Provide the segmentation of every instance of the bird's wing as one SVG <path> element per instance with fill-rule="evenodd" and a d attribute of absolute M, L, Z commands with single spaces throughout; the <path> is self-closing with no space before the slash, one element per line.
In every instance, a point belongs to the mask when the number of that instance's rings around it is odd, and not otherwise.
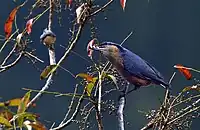
<path fill-rule="evenodd" d="M 128 50 L 126 50 L 121 54 L 123 61 L 124 69 L 129 73 L 132 75 L 136 76 L 140 78 L 149 80 L 154 82 L 161 83 L 165 84 L 163 76 L 152 66 L 147 62 L 141 58 L 137 55 Z"/>

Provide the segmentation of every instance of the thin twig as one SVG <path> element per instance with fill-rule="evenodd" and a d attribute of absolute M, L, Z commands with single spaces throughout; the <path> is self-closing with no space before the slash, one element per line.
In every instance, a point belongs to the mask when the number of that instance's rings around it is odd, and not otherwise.
<path fill-rule="evenodd" d="M 82 95 L 79 99 L 76 107 L 73 114 L 72 115 L 67 121 L 59 125 L 58 127 L 52 128 L 49 130 L 59 130 L 64 128 L 70 124 L 72 123 L 72 122 L 76 117 L 78 113 L 81 106 L 81 102 L 82 103 L 85 91 L 85 88 L 84 91 Z"/>
<path fill-rule="evenodd" d="M 38 57 L 34 55 L 29 52 L 27 52 L 26 50 L 25 55 L 27 55 L 42 63 L 44 63 L 44 61 L 39 58 Z"/>
<path fill-rule="evenodd" d="M 7 39 L 1 47 L 0 50 L 0 54 L 2 51 L 10 40 L 19 30 L 18 28 L 11 36 Z"/>
<path fill-rule="evenodd" d="M 134 33 L 131 31 L 126 38 L 122 41 L 120 45 L 123 45 L 128 38 Z"/>
<path fill-rule="evenodd" d="M 95 15 L 100 12 L 102 11 L 114 1 L 112 0 L 111 0 L 102 7 L 97 10 L 91 14 L 89 15 L 91 16 Z"/>
<path fill-rule="evenodd" d="M 78 88 L 78 83 L 75 87 L 74 92 L 74 94 L 72 98 L 69 106 L 68 109 L 67 113 L 66 113 L 64 118 L 60 124 L 59 126 L 63 124 L 66 120 L 68 116 L 72 109 L 73 104 L 75 99 L 75 96 L 77 92 Z"/>
<path fill-rule="evenodd" d="M 1 68 L 0 72 L 2 72 L 12 67 L 18 63 L 22 57 L 24 53 L 25 52 L 21 52 L 17 58 L 16 58 L 14 62 L 13 60 L 13 62 L 9 64 L 4 66 L 0 66 L 0 70 Z"/>
<path fill-rule="evenodd" d="M 177 120 L 184 117 L 185 115 L 186 117 L 186 115 L 198 110 L 199 108 L 200 110 L 200 106 L 199 106 L 197 107 L 196 107 L 192 109 L 190 109 L 190 110 L 175 118 L 167 123 L 168 125 Z"/>
<path fill-rule="evenodd" d="M 2 66 L 5 64 L 12 55 L 17 47 L 17 44 L 15 44 L 10 52 L 3 61 L 1 65 Z"/>
<path fill-rule="evenodd" d="M 86 58 L 82 56 L 78 53 L 72 50 L 71 52 L 82 59 L 90 63 L 93 63 L 87 59 Z M 60 46 L 66 50 L 66 46 L 65 48 L 63 45 L 60 45 Z"/>

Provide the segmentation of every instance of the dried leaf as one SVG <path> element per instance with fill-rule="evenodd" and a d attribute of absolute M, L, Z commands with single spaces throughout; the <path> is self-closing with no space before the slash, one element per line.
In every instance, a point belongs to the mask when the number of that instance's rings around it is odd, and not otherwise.
<path fill-rule="evenodd" d="M 40 76 L 40 78 L 41 80 L 47 78 L 51 73 L 52 75 L 53 71 L 54 73 L 57 67 L 57 65 L 50 65 L 46 67 L 42 72 Z"/>
<path fill-rule="evenodd" d="M 33 17 L 32 19 L 28 20 L 26 24 L 26 29 L 28 34 L 30 34 L 32 30 L 33 21 Z"/>
<path fill-rule="evenodd" d="M 29 124 L 32 123 L 28 120 L 27 120 L 23 122 L 24 126 L 28 129 L 26 130 L 32 130 L 32 126 Z"/>
<path fill-rule="evenodd" d="M 85 73 L 80 73 L 76 75 L 76 78 L 79 77 L 86 79 L 88 82 L 93 82 L 93 77 Z"/>
<path fill-rule="evenodd" d="M 120 4 L 121 4 L 123 10 L 125 10 L 126 2 L 126 0 L 120 0 Z"/>
<path fill-rule="evenodd" d="M 16 99 L 12 99 L 2 103 L 3 106 L 19 106 L 20 102 L 21 102 L 21 98 L 14 98 Z M 1 106 L 1 105 L 0 104 L 0 106 Z"/>
<path fill-rule="evenodd" d="M 176 68 L 186 77 L 187 81 L 188 80 L 192 79 L 192 75 L 188 68 L 183 66 L 184 65 L 178 64 L 173 67 Z"/>
<path fill-rule="evenodd" d="M 0 112 L 0 116 L 5 118 L 5 119 L 9 120 L 13 118 L 13 114 L 8 110 L 3 110 L 1 111 Z"/>
<path fill-rule="evenodd" d="M 19 44 L 23 35 L 23 33 L 22 33 L 18 34 L 18 35 L 16 39 L 17 44 Z"/>
<path fill-rule="evenodd" d="M 0 116 L 0 124 L 5 125 L 7 127 L 12 127 L 11 123 L 6 119 L 4 117 Z"/>
<path fill-rule="evenodd" d="M 19 7 L 14 8 L 10 14 L 9 13 L 9 17 L 8 17 L 4 26 L 4 30 L 6 35 L 6 39 L 8 39 L 10 36 L 12 32 L 12 25 L 15 17 L 18 10 L 21 6 L 17 6 Z"/>
<path fill-rule="evenodd" d="M 189 86 L 184 88 L 182 91 L 183 92 L 189 91 L 192 90 L 200 91 L 200 87 L 197 85 L 192 85 L 194 86 Z"/>
<path fill-rule="evenodd" d="M 47 130 L 47 129 L 44 124 L 41 123 L 41 122 L 35 121 L 37 122 L 31 122 L 29 125 L 33 127 L 34 130 Z"/>
<path fill-rule="evenodd" d="M 17 106 L 18 107 L 20 105 L 22 98 L 14 98 L 16 99 L 12 99 L 4 102 L 0 102 L 0 107 L 5 106 L 9 106 L 14 107 L 12 106 L 16 107 Z M 31 106 L 35 107 L 36 105 L 34 102 Z"/>
<path fill-rule="evenodd" d="M 84 7 L 85 3 L 83 3 L 83 4 L 79 6 L 76 10 L 76 15 L 77 23 L 80 24 L 81 23 L 81 19 L 83 12 L 82 14 Z"/>
<path fill-rule="evenodd" d="M 114 83 L 117 89 L 119 89 L 117 82 L 117 80 L 115 76 L 108 74 L 106 76 L 111 79 Z"/>

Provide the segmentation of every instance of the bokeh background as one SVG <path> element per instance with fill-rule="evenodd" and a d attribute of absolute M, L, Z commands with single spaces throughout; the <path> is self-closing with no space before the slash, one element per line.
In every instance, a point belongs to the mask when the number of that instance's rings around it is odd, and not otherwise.
<path fill-rule="evenodd" d="M 164 76 L 168 80 L 174 71 L 173 66 L 179 63 L 190 67 L 199 68 L 200 64 L 199 58 L 200 38 L 200 0 L 148 0 L 127 0 L 126 9 L 122 11 L 119 0 L 115 0 L 108 8 L 106 11 L 97 16 L 94 23 L 97 28 L 97 36 L 100 41 L 113 41 L 119 44 L 133 30 L 133 34 L 124 44 L 124 46 L 141 56 L 157 68 Z M 27 88 L 40 89 L 46 82 L 39 79 L 40 72 L 35 69 L 32 64 L 29 64 L 27 60 L 23 59 L 16 66 L 9 70 L 0 74 L 1 89 L 0 92 L 1 102 L 16 97 L 21 97 L 26 92 L 20 88 Z M 164 91 L 162 87 L 154 86 L 147 88 L 142 88 L 128 96 L 125 111 L 125 120 L 129 122 L 126 126 L 126 130 L 137 130 L 147 123 L 144 114 L 138 112 L 138 110 L 145 111 L 158 108 L 162 99 L 163 99 Z M 33 111 L 39 113 L 42 119 L 47 126 L 50 126 L 54 121 L 57 122 L 61 121 L 67 109 L 70 98 L 68 97 L 59 97 L 55 98 L 54 95 L 44 95 L 37 103 L 37 107 L 33 109 Z M 60 27 L 58 23 L 57 16 L 55 16 L 52 27 L 57 36 L 56 49 L 56 56 L 58 60 L 65 50 L 59 46 L 62 45 L 67 45 L 69 38 L 68 31 L 71 24 L 69 14 L 72 12 L 66 11 L 61 14 L 62 18 L 61 22 L 62 26 Z M 32 33 L 30 37 L 33 42 L 31 45 L 32 48 L 36 48 L 36 55 L 46 62 L 43 64 L 36 64 L 41 70 L 49 63 L 48 58 L 48 52 L 45 46 L 41 45 L 39 38 L 42 33 L 43 29 L 47 27 L 48 19 L 47 20 L 48 13 L 35 24 L 34 24 Z M 76 82 L 74 78 L 64 71 L 60 70 L 56 77 L 54 82 L 48 91 L 69 92 L 73 92 L 73 89 Z M 73 54 L 71 54 L 62 65 L 76 75 L 81 72 L 86 72 L 86 67 L 91 64 Z M 17 0 L 17 3 L 10 1 L 3 1 L 0 5 L 0 34 L 4 36 L 4 24 L 11 10 L 23 1 Z M 86 49 L 87 44 L 90 39 L 90 26 L 87 25 L 84 29 L 83 33 L 75 49 L 76 52 L 88 59 Z M 173 81 L 173 94 L 177 94 L 185 86 L 194 84 L 192 81 L 186 81 L 182 75 L 178 74 Z M 22 30 L 24 27 L 26 22 L 23 18 L 28 15 L 31 4 L 35 1 L 30 1 L 28 5 L 22 8 L 17 15 L 17 19 L 18 27 Z M 102 119 L 106 130 L 112 130 L 117 129 L 117 121 L 115 116 L 107 116 Z M 199 118 L 193 122 L 192 130 L 198 130 L 200 121 Z M 78 129 L 77 124 L 72 124 L 71 126 L 65 129 Z M 107 2 L 105 0 L 97 0 L 96 3 L 102 5 Z M 1 60 L 9 49 L 6 49 L 0 56 Z M 32 17 L 43 10 L 42 9 L 33 13 Z M 108 98 L 116 100 L 116 96 L 110 97 Z M 95 126 L 90 129 L 97 129 Z M 95 125 L 97 121 L 93 121 Z"/>

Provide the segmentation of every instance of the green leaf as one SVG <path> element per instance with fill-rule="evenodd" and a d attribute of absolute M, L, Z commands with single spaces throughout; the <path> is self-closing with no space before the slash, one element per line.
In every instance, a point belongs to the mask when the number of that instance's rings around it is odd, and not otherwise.
<path fill-rule="evenodd" d="M 55 72 L 56 68 L 57 70 L 58 65 L 50 65 L 48 66 L 44 69 L 40 75 L 40 77 L 41 81 L 42 79 L 46 79 L 48 76 L 54 72 Z"/>
<path fill-rule="evenodd" d="M 4 102 L 0 102 L 0 106 L 19 106 L 21 99 L 22 98 L 14 98 L 16 99 L 12 99 Z"/>
<path fill-rule="evenodd" d="M 30 91 L 28 92 L 27 92 L 21 100 L 20 105 L 18 107 L 17 114 L 21 114 L 20 115 L 25 112 L 27 107 L 26 107 L 29 101 L 30 97 L 30 95 L 31 91 Z M 19 116 L 17 119 L 18 124 L 20 128 L 21 128 L 23 124 L 24 118 L 23 116 Z"/>
<path fill-rule="evenodd" d="M 22 118 L 23 120 L 26 119 L 30 120 L 31 121 L 36 121 L 36 119 L 38 116 L 38 115 L 28 112 L 22 112 L 24 113 L 17 114 L 18 118 Z M 22 120 L 22 122 L 23 122 L 23 121 Z"/>
<path fill-rule="evenodd" d="M 26 107 L 28 103 L 30 100 L 29 101 L 30 97 L 31 91 L 28 91 L 21 100 L 20 104 L 19 104 L 17 113 L 20 114 L 18 113 L 22 113 L 26 111 Z"/>
<path fill-rule="evenodd" d="M 119 89 L 117 82 L 117 80 L 115 76 L 108 74 L 107 73 L 106 77 L 110 78 L 114 83 L 117 89 Z"/>
<path fill-rule="evenodd" d="M 11 123 L 6 119 L 4 117 L 0 116 L 0 124 L 5 125 L 7 127 L 12 127 Z"/>
<path fill-rule="evenodd" d="M 92 77 L 92 82 L 88 83 L 85 87 L 87 94 L 90 98 L 91 94 L 91 93 L 95 85 L 96 81 L 96 80 L 99 78 L 95 77 L 93 79 Z"/>

